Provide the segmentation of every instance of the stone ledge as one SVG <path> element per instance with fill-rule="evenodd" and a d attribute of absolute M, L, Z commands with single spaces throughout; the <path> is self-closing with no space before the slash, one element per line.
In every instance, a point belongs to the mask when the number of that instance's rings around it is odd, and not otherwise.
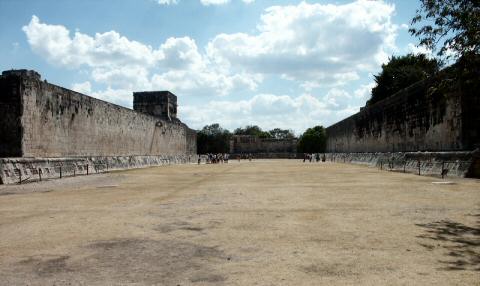
<path fill-rule="evenodd" d="M 106 172 L 114 170 L 121 170 L 165 165 L 178 164 L 193 163 L 197 162 L 198 155 L 159 155 L 157 156 L 107 156 L 55 158 L 0 158 L 0 184 L 15 184 L 31 182 L 50 179 L 55 179 L 72 176 L 92 174 Z"/>
<path fill-rule="evenodd" d="M 442 170 L 448 170 L 445 176 L 458 177 L 465 177 L 480 178 L 480 165 L 479 150 L 474 151 L 444 152 L 406 152 L 384 153 L 379 152 L 375 153 L 326 153 L 327 160 L 342 163 L 348 163 L 359 164 L 394 171 L 413 173 L 418 173 L 420 170 L 420 175 L 437 176 L 442 176 Z"/>
<path fill-rule="evenodd" d="M 234 153 L 230 154 L 230 160 L 235 160 L 239 156 L 243 158 L 251 154 L 253 159 L 298 159 L 303 158 L 303 154 L 297 153 L 290 153 L 286 152 L 282 153 L 278 152 L 274 153 L 273 152 L 267 153 L 252 153 L 246 152 L 244 153 Z"/>

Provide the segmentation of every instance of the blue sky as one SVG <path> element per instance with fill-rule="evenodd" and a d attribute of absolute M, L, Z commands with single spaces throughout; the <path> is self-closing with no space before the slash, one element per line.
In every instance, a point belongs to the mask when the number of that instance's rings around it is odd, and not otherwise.
<path fill-rule="evenodd" d="M 63 0 L 0 0 L 0 70 L 24 68 L 37 70 L 48 81 L 83 93 L 128 107 L 132 106 L 132 92 L 143 90 L 169 90 L 178 95 L 180 118 L 195 129 L 216 122 L 229 129 L 254 123 L 266 130 L 276 127 L 292 129 L 298 134 L 315 125 L 328 126 L 358 111 L 369 97 L 373 79 L 389 56 L 422 51 L 415 47 L 416 40 L 408 34 L 408 25 L 420 3 L 416 0 L 390 1 L 362 1 L 212 0 Z"/>

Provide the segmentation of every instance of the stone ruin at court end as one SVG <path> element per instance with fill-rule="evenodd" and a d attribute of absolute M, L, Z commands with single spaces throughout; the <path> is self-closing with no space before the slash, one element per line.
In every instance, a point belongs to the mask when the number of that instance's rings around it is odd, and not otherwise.
<path fill-rule="evenodd" d="M 233 157 L 244 156 L 247 154 L 254 154 L 255 158 L 279 158 L 292 159 L 297 157 L 297 146 L 298 140 L 295 138 L 280 139 L 272 138 L 259 138 L 258 136 L 250 135 L 233 135 L 230 141 L 230 153 Z"/>
<path fill-rule="evenodd" d="M 110 103 L 42 81 L 38 73 L 31 70 L 12 70 L 3 72 L 0 78 L 0 141 L 0 183 L 14 183 L 98 172 L 114 169 L 123 169 L 166 164 L 196 162 L 196 132 L 180 121 L 177 117 L 177 97 L 168 91 L 134 92 L 133 110 Z"/>

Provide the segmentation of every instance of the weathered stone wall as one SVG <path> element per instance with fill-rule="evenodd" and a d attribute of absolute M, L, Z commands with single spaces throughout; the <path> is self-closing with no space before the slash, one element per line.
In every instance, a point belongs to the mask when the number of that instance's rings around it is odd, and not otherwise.
<path fill-rule="evenodd" d="M 252 155 L 252 159 L 299 159 L 303 158 L 303 154 L 297 153 L 284 153 L 286 152 L 279 153 L 275 153 L 269 152 L 271 153 L 251 153 Z M 239 158 L 244 159 L 248 159 L 248 154 L 251 154 L 249 153 L 232 153 L 231 152 L 230 157 L 231 160 L 235 160 Z"/>
<path fill-rule="evenodd" d="M 464 146 L 469 149 L 480 148 L 480 85 L 479 81 L 480 77 L 480 66 L 477 66 L 477 82 L 473 84 L 468 86 L 466 85 L 462 86 L 461 91 L 466 96 L 462 96 L 462 142 Z"/>
<path fill-rule="evenodd" d="M 133 95 L 134 99 L 133 104 L 133 109 L 136 111 L 148 114 L 157 117 L 168 120 L 177 120 L 177 97 L 173 94 L 168 91 L 152 91 L 148 92 L 134 92 Z"/>
<path fill-rule="evenodd" d="M 469 148 L 462 141 L 462 97 L 460 92 L 451 92 L 447 94 L 438 93 L 428 94 L 427 89 L 431 84 L 427 81 L 422 81 L 404 90 L 391 97 L 365 108 L 358 113 L 327 128 L 327 152 L 390 152 L 464 150 Z"/>
<path fill-rule="evenodd" d="M 51 179 L 56 179 L 74 176 L 89 175 L 117 170 L 166 165 L 192 163 L 197 162 L 199 156 L 195 155 L 160 155 L 156 156 L 126 156 L 104 157 L 100 156 L 90 157 L 58 158 L 0 158 L 0 184 L 15 184 L 32 182 Z"/>
<path fill-rule="evenodd" d="M 0 78 L 1 94 L 0 94 L 2 117 L 0 124 L 2 133 L 0 146 L 3 157 L 53 157 L 86 156 L 178 155 L 192 154 L 196 153 L 196 142 L 193 138 L 192 130 L 179 121 L 168 121 L 102 101 L 67 89 L 47 83 L 35 77 L 27 76 L 5 75 Z M 6 107 L 12 109 L 5 111 Z"/>
<path fill-rule="evenodd" d="M 21 123 L 22 106 L 20 94 L 20 79 L 17 77 L 11 77 L 4 80 L 0 80 L 0 157 L 9 156 L 22 156 L 21 144 L 22 134 L 23 133 Z"/>
<path fill-rule="evenodd" d="M 231 139 L 230 146 L 230 153 L 234 154 L 251 153 L 264 153 L 262 154 L 271 153 L 296 153 L 297 145 L 297 139 L 280 139 L 260 138 L 256 136 L 242 135 L 236 135 Z"/>
<path fill-rule="evenodd" d="M 480 178 L 480 160 L 478 151 L 473 151 L 469 152 L 406 152 L 384 153 L 326 153 L 327 161 L 342 163 L 350 163 L 364 165 L 381 169 L 400 172 L 413 173 L 421 175 L 436 176 L 441 176 L 443 169 L 446 177 L 465 177 Z"/>
<path fill-rule="evenodd" d="M 195 130 L 188 128 L 187 127 L 186 138 L 186 143 L 187 151 L 186 149 L 187 154 L 197 154 L 197 134 Z"/>

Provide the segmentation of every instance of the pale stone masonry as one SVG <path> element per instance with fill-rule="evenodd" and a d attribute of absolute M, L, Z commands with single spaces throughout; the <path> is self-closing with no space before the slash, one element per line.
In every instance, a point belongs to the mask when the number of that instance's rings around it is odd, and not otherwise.
<path fill-rule="evenodd" d="M 282 139 L 268 138 L 259 138 L 258 136 L 248 135 L 233 135 L 229 143 L 230 145 L 230 153 L 235 155 L 252 154 L 257 158 L 296 158 L 298 140 L 295 138 Z"/>
<path fill-rule="evenodd" d="M 129 167 L 127 157 L 131 157 L 132 166 L 145 166 L 150 164 L 192 161 L 196 153 L 196 132 L 183 123 L 176 117 L 177 99 L 175 95 L 169 92 L 145 92 L 135 93 L 135 111 L 107 102 L 43 81 L 37 72 L 29 70 L 12 70 L 3 72 L 0 79 L 0 158 L 17 158 L 13 160 L 0 160 L 0 181 L 11 181 L 4 172 L 13 169 L 15 173 L 24 172 L 26 177 L 31 169 L 32 174 L 38 171 L 36 165 L 43 166 L 49 172 L 47 158 L 65 158 L 65 162 L 72 162 L 66 158 L 82 158 L 93 164 L 110 161 L 111 168 L 115 168 L 115 162 L 122 161 L 121 168 Z M 58 167 L 62 160 L 53 160 Z M 35 160 L 24 160 L 20 158 L 35 158 Z M 111 159 L 120 156 L 122 160 Z M 145 156 L 155 156 L 147 160 Z"/>
<path fill-rule="evenodd" d="M 195 133 L 176 118 L 176 96 L 170 93 L 157 93 L 158 108 L 162 109 L 163 99 L 166 98 L 166 109 L 172 109 L 173 103 L 169 105 L 170 99 L 174 99 L 174 112 L 171 116 L 148 112 L 147 106 L 157 107 L 152 100 L 148 101 L 149 105 L 143 105 L 139 112 L 97 99 L 42 81 L 39 74 L 33 71 L 17 71 L 5 71 L 0 78 L 0 133 L 0 157 L 45 157 L 90 156 L 165 155 L 194 154 L 196 149 Z M 150 94 L 140 93 L 135 95 L 140 100 L 145 96 Z"/>
<path fill-rule="evenodd" d="M 359 112 L 327 128 L 327 152 L 396 152 L 437 151 L 471 151 L 480 147 L 480 97 L 478 91 L 467 91 L 456 85 L 448 92 L 434 91 L 436 77 L 415 84 L 386 99 L 364 108 Z"/>
<path fill-rule="evenodd" d="M 454 82 L 448 78 L 448 73 L 442 72 L 436 76 L 417 83 L 381 101 L 363 108 L 357 113 L 327 128 L 327 146 L 328 158 L 338 162 L 346 162 L 363 164 L 382 168 L 384 163 L 390 169 L 394 169 L 398 171 L 409 171 L 417 173 L 439 175 L 447 170 L 449 176 L 472 177 L 480 178 L 480 98 L 478 90 L 462 86 L 461 82 Z M 448 89 L 437 88 L 445 78 L 451 84 Z"/>

